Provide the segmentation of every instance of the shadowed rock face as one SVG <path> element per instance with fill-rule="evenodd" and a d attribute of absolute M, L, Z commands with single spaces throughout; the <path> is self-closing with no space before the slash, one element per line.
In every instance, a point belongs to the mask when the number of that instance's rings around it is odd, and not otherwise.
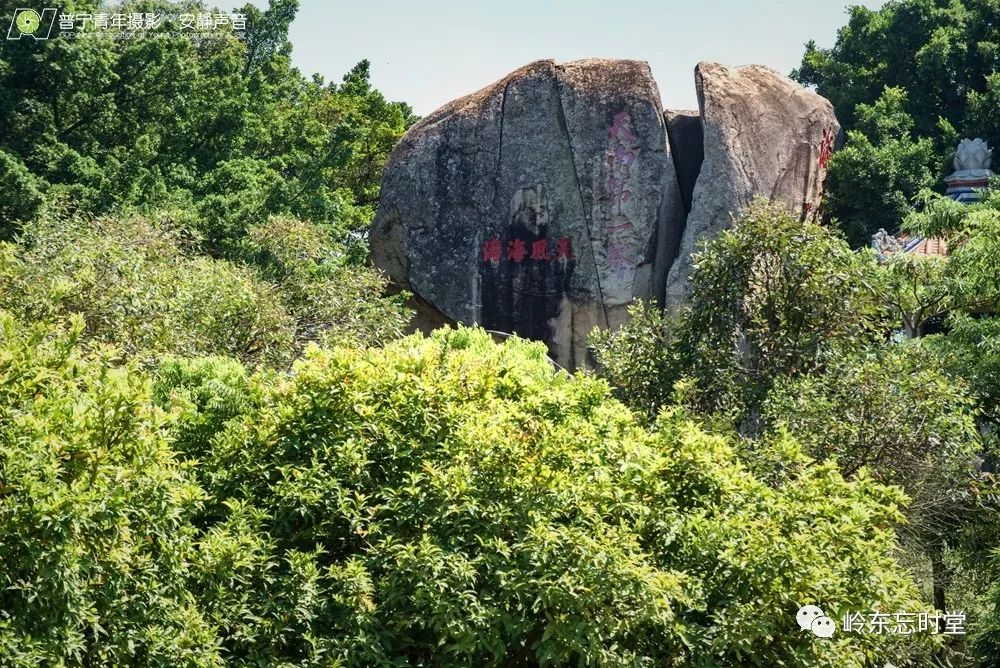
<path fill-rule="evenodd" d="M 448 322 L 479 323 L 486 328 L 544 341 L 556 362 L 571 369 L 588 364 L 587 337 L 594 326 L 614 327 L 625 321 L 627 305 L 636 298 L 654 298 L 673 306 L 686 301 L 692 253 L 701 241 L 719 233 L 757 196 L 780 202 L 803 214 L 820 203 L 822 176 L 818 160 L 824 137 L 841 131 L 829 102 L 768 68 L 756 66 L 733 68 L 702 62 L 695 70 L 700 112 L 662 112 L 658 92 L 647 63 L 627 60 L 585 60 L 562 64 L 538 60 L 475 93 L 449 103 L 412 127 L 391 154 L 383 176 L 380 207 L 370 232 L 373 263 L 387 272 L 397 285 L 414 292 L 418 327 L 425 329 Z"/>
<path fill-rule="evenodd" d="M 533 62 L 487 88 L 446 105 L 409 130 L 391 156 L 384 173 L 380 208 L 370 231 L 373 263 L 447 318 L 544 341 L 557 362 L 571 369 L 586 363 L 586 338 L 593 326 L 612 327 L 624 322 L 626 305 L 636 298 L 663 298 L 667 270 L 673 260 L 683 227 L 683 206 L 665 135 L 658 92 L 646 62 L 617 60 L 587 60 L 558 65 L 551 61 Z"/>
<path fill-rule="evenodd" d="M 685 213 L 690 213 L 694 188 L 700 171 L 704 155 L 702 123 L 699 111 L 691 110 L 666 110 L 663 114 L 670 148 L 675 166 Z"/>
<path fill-rule="evenodd" d="M 696 67 L 695 74 L 703 135 L 703 161 L 695 184 L 678 257 L 670 270 L 667 287 L 667 305 L 675 305 L 686 301 L 692 256 L 701 241 L 715 236 L 757 196 L 783 203 L 803 216 L 820 205 L 823 175 L 819 163 L 819 154 L 825 132 L 839 138 L 840 126 L 829 101 L 768 68 L 755 65 L 731 68 L 715 63 L 702 62 Z"/>

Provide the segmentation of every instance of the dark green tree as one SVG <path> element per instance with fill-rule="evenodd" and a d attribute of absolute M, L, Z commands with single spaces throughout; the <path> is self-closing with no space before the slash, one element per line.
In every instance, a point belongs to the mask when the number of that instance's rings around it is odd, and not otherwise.
<path fill-rule="evenodd" d="M 914 119 L 904 110 L 907 96 L 903 89 L 887 87 L 873 104 L 858 103 L 856 127 L 848 131 L 846 146 L 832 155 L 828 169 L 828 187 L 825 203 L 828 212 L 839 220 L 853 247 L 867 245 L 872 234 L 881 228 L 894 233 L 898 230 L 900 221 L 913 210 L 912 199 L 915 193 L 934 185 L 939 157 L 934 150 L 932 141 L 927 138 L 915 138 L 913 134 Z"/>
<path fill-rule="evenodd" d="M 38 191 L 46 191 L 46 201 L 94 214 L 182 207 L 191 211 L 190 224 L 204 239 L 204 248 L 215 254 L 233 254 L 249 228 L 273 214 L 291 215 L 325 226 L 335 238 L 356 237 L 365 230 L 377 202 L 381 168 L 395 142 L 414 117 L 408 105 L 389 102 L 370 85 L 368 62 L 362 62 L 345 77 L 342 85 L 325 84 L 320 77 L 304 78 L 291 64 L 287 32 L 299 4 L 293 0 L 276 0 L 264 11 L 246 5 L 247 29 L 243 40 L 220 28 L 215 37 L 193 42 L 168 21 L 141 39 L 123 40 L 91 38 L 9 41 L 0 52 L 0 123 L 6 129 L 0 140 L 0 174 L 6 189 L 0 201 L 0 225 L 12 234 L 38 210 Z M 177 12 L 176 4 L 149 1 L 131 8 Z M 76 3 L 66 11 L 94 9 L 97 3 Z M 203 5 L 189 2 L 191 11 L 204 10 Z"/>
<path fill-rule="evenodd" d="M 843 157 L 831 161 L 830 212 L 848 226 L 854 244 L 867 242 L 867 235 L 882 227 L 894 231 L 920 189 L 944 175 L 959 136 L 980 136 L 996 147 L 1000 141 L 1000 130 L 995 121 L 1000 111 L 996 68 L 1000 52 L 1000 5 L 990 0 L 892 0 L 877 10 L 852 5 L 847 24 L 838 30 L 836 44 L 824 49 L 809 41 L 801 65 L 792 76 L 830 99 L 849 134 Z M 870 123 L 873 109 L 883 126 Z M 911 120 L 901 125 L 898 120 L 907 116 Z"/>

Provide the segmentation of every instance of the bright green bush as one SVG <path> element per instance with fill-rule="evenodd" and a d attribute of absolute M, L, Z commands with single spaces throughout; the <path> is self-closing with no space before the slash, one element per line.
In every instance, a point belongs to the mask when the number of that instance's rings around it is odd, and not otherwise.
<path fill-rule="evenodd" d="M 654 419 L 662 408 L 670 404 L 676 397 L 674 385 L 679 378 L 682 361 L 676 348 L 678 326 L 684 320 L 662 309 L 654 302 L 637 301 L 629 306 L 629 320 L 616 330 L 595 328 L 589 337 L 602 376 L 613 386 L 616 396 L 649 419 Z"/>
<path fill-rule="evenodd" d="M 864 477 L 846 482 L 831 464 L 815 465 L 787 438 L 771 443 L 784 467 L 763 478 L 741 466 L 727 437 L 709 435 L 680 413 L 664 411 L 653 430 L 644 429 L 600 380 L 554 372 L 541 345 L 514 339 L 497 346 L 483 330 L 441 330 L 430 338 L 408 337 L 380 350 L 313 349 L 287 373 L 249 374 L 231 359 L 171 360 L 163 364 L 152 387 L 138 370 L 80 346 L 83 324 L 77 318 L 69 331 L 19 327 L 6 314 L 0 323 L 0 643 L 4 665 L 257 665 L 279 666 L 463 665 L 757 665 L 862 666 L 922 649 L 922 640 L 851 634 L 821 640 L 796 628 L 795 613 L 801 603 L 818 603 L 835 619 L 847 611 L 918 610 L 912 584 L 891 557 L 901 495 Z"/>
<path fill-rule="evenodd" d="M 171 407 L 171 434 L 174 447 L 182 454 L 198 460 L 211 456 L 212 439 L 230 419 L 246 414 L 260 402 L 262 393 L 268 384 L 259 377 L 255 380 L 239 362 L 231 358 L 219 357 L 183 358 L 167 357 L 159 366 L 153 385 L 153 400 L 162 407 Z"/>
<path fill-rule="evenodd" d="M 161 355 L 228 355 L 250 365 L 286 366 L 310 340 L 369 345 L 399 336 L 409 317 L 398 298 L 382 298 L 386 280 L 367 267 L 346 266 L 338 249 L 319 227 L 292 219 L 274 219 L 254 230 L 274 230 L 269 237 L 254 236 L 264 247 L 250 247 L 257 264 L 210 258 L 193 252 L 196 245 L 183 223 L 165 212 L 157 217 L 130 216 L 117 218 L 45 217 L 29 226 L 19 243 L 0 245 L 0 306 L 30 321 L 47 321 L 79 313 L 84 319 L 87 340 L 115 344 L 125 356 L 152 363 Z M 305 239 L 317 245 L 316 255 L 299 258 L 297 248 Z M 272 271 L 273 262 L 260 259 L 265 250 L 282 259 L 283 272 Z"/>
<path fill-rule="evenodd" d="M 198 460 L 196 471 L 212 500 L 198 523 L 208 528 L 194 567 L 204 614 L 220 630 L 223 652 L 237 664 L 285 661 L 312 666 L 339 658 L 347 665 L 767 665 L 860 666 L 895 655 L 882 636 L 839 636 L 827 641 L 799 631 L 794 618 L 798 605 L 815 601 L 836 617 L 849 610 L 917 610 L 912 584 L 891 558 L 900 495 L 865 478 L 846 483 L 832 465 L 812 465 L 788 439 L 776 445 L 787 463 L 779 485 L 758 478 L 740 465 L 727 438 L 708 435 L 680 414 L 665 412 L 652 432 L 643 428 L 600 380 L 554 372 L 541 345 L 513 339 L 498 347 L 483 331 L 462 329 L 403 339 L 380 350 L 310 350 L 286 378 L 247 378 L 222 361 L 170 362 L 158 376 L 156 395 L 175 417 L 172 429 L 182 450 Z"/>
<path fill-rule="evenodd" d="M 30 321 L 47 321 L 79 313 L 83 318 L 87 340 L 116 344 L 126 356 L 149 360 L 162 353 L 197 354 L 221 353 L 235 356 L 250 364 L 287 362 L 291 357 L 294 338 L 294 321 L 281 305 L 275 288 L 255 275 L 250 269 L 220 260 L 186 254 L 184 235 L 166 218 L 127 217 L 98 219 L 70 218 L 45 218 L 34 224 L 19 245 L 8 249 L 8 260 L 0 269 L 0 305 Z"/>
<path fill-rule="evenodd" d="M 17 327 L 10 316 L 0 312 L 0 617 L 0 664 L 7 666 L 120 666 L 124 665 L 221 666 L 214 629 L 189 589 L 190 561 L 196 536 L 190 521 L 204 495 L 174 458 L 161 431 L 162 417 L 150 402 L 148 385 L 132 367 L 116 368 L 106 356 L 81 353 L 82 322 L 77 318 L 68 330 Z"/>

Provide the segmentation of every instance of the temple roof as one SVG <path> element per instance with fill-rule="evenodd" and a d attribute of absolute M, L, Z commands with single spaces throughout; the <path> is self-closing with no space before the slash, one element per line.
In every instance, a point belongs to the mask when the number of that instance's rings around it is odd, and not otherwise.
<path fill-rule="evenodd" d="M 879 260 L 883 261 L 892 256 L 903 254 L 930 257 L 946 257 L 948 253 L 948 247 L 945 239 L 938 237 L 927 237 L 919 235 L 911 235 L 905 232 L 897 236 L 890 235 L 884 229 L 880 229 L 876 234 L 872 235 L 871 244 L 876 253 Z"/>
<path fill-rule="evenodd" d="M 946 241 L 942 238 L 938 237 L 931 237 L 902 235 L 898 238 L 902 245 L 901 252 L 917 255 L 934 256 L 941 256 L 943 257 L 948 255 L 948 249 Z"/>

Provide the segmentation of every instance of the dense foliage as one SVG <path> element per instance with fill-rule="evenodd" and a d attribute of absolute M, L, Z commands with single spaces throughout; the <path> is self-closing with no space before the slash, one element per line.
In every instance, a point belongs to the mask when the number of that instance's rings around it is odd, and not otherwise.
<path fill-rule="evenodd" d="M 211 624 L 200 611 L 190 586 L 191 556 L 198 540 L 191 521 L 205 494 L 176 459 L 162 431 L 162 414 L 150 401 L 149 384 L 130 367 L 117 367 L 107 354 L 86 352 L 80 345 L 83 324 L 78 318 L 62 329 L 19 326 L 8 314 L 0 314 L 0 555 L 0 660 L 6 666 L 73 665 L 221 665 Z"/>
<path fill-rule="evenodd" d="M 915 593 L 891 555 L 899 494 L 866 478 L 847 483 L 830 464 L 813 464 L 787 438 L 778 444 L 790 464 L 779 486 L 765 483 L 737 462 L 728 439 L 707 434 L 680 413 L 665 413 L 652 431 L 642 427 L 600 380 L 553 371 L 541 345 L 512 340 L 499 347 L 481 330 L 442 330 L 430 338 L 407 338 L 380 350 L 313 350 L 295 365 L 295 375 L 247 374 L 236 362 L 217 358 L 166 361 L 153 388 L 135 367 L 114 368 L 107 358 L 80 348 L 80 321 L 65 330 L 26 329 L 4 315 L 0 351 L 0 473 L 0 547 L 4 552 L 0 643 L 10 663 L 249 665 L 373 665 L 399 663 L 487 664 L 518 659 L 529 664 L 718 665 L 749 659 L 761 665 L 863 666 L 867 657 L 895 657 L 899 648 L 875 635 L 822 641 L 797 630 L 794 612 L 803 601 L 826 603 L 832 615 L 850 609 L 918 609 Z"/>
<path fill-rule="evenodd" d="M 787 466 L 767 445 L 788 435 L 798 440 L 810 456 L 836 463 L 844 477 L 861 475 L 901 486 L 908 494 L 907 523 L 896 528 L 907 562 L 939 610 L 958 600 L 981 633 L 995 617 L 985 596 L 990 578 L 960 576 L 993 570 L 991 554 L 997 548 L 997 482 L 992 473 L 997 432 L 996 317 L 983 317 L 1000 309 L 1000 268 L 996 243 L 997 202 L 991 195 L 981 205 L 965 207 L 931 197 L 923 214 L 910 216 L 905 225 L 917 232 L 944 235 L 953 252 L 948 259 L 899 255 L 877 262 L 871 251 L 851 252 L 837 231 L 793 218 L 779 208 L 757 204 L 696 256 L 689 307 L 673 317 L 662 316 L 653 305 L 636 305 L 632 320 L 617 332 L 595 335 L 596 355 L 618 395 L 640 413 L 652 417 L 665 407 L 680 405 L 696 413 L 717 433 L 742 435 L 739 457 L 761 473 Z M 938 660 L 970 661 L 970 647 L 956 642 Z M 944 332 L 920 339 L 930 319 L 945 320 Z"/>
<path fill-rule="evenodd" d="M 275 0 L 265 12 L 248 5 L 239 10 L 247 15 L 246 39 L 238 39 L 220 27 L 217 37 L 195 41 L 179 33 L 170 20 L 138 40 L 89 38 L 9 41 L 0 52 L 0 184 L 1 234 L 15 235 L 21 222 L 31 220 L 46 200 L 61 199 L 75 211 L 104 215 L 130 208 L 149 211 L 166 205 L 183 210 L 211 252 L 229 252 L 251 225 L 273 214 L 291 215 L 329 226 L 339 238 L 365 227 L 377 198 L 380 170 L 389 151 L 413 116 L 407 105 L 389 102 L 369 84 L 369 63 L 361 62 L 338 85 L 304 77 L 291 66 L 287 30 L 297 10 L 298 0 Z M 176 15 L 177 4 L 148 1 L 132 8 Z M 66 2 L 60 11 L 84 13 L 98 10 L 97 1 Z M 5 2 L 3 15 L 10 15 L 17 3 Z"/>
<path fill-rule="evenodd" d="M 0 246 L 0 306 L 29 321 L 47 321 L 70 314 L 82 314 L 86 341 L 114 343 L 123 355 L 153 365 L 160 354 L 225 354 L 252 365 L 287 366 L 309 341 L 373 345 L 400 335 L 410 317 L 401 304 L 406 295 L 383 299 L 386 279 L 365 265 L 365 232 L 377 202 L 380 172 L 389 151 L 413 117 L 407 105 L 389 102 L 369 84 L 368 62 L 359 63 L 339 85 L 304 77 L 291 66 L 288 29 L 297 9 L 297 0 L 276 0 L 265 10 L 245 5 L 246 33 L 239 37 L 221 26 L 211 37 L 192 39 L 168 19 L 139 39 L 102 39 L 91 24 L 74 38 L 9 41 L 0 56 L 0 170 L 0 235 L 10 242 Z M 202 5 L 150 1 L 128 7 L 174 17 L 180 7 L 203 12 Z M 99 3 L 78 1 L 62 8 L 68 13 L 95 11 Z"/>
<path fill-rule="evenodd" d="M 483 330 L 459 328 L 404 338 L 406 294 L 386 297 L 386 278 L 365 265 L 365 232 L 379 197 L 379 172 L 413 114 L 371 87 L 367 61 L 333 85 L 293 69 L 288 33 L 298 2 L 271 0 L 267 9 L 246 5 L 247 34 L 190 39 L 166 24 L 141 39 L 18 39 L 0 51 L 0 359 L 0 666 L 123 666 L 857 666 L 993 665 L 1000 652 L 1000 492 L 994 475 L 1000 419 L 1000 198 L 963 208 L 928 191 L 961 123 L 994 140 L 996 7 L 985 0 L 905 0 L 874 11 L 857 8 L 829 52 L 810 46 L 798 75 L 834 100 L 849 130 L 847 147 L 831 159 L 828 209 L 841 219 L 846 235 L 758 202 L 697 256 L 690 305 L 675 314 L 637 303 L 627 326 L 594 338 L 602 375 L 555 370 L 542 345 L 511 338 L 499 346 Z M 826 640 L 797 627 L 796 610 L 810 602 L 839 622 L 845 613 L 966 609 L 973 638 L 840 633 Z M 851 252 L 876 227 L 944 236 L 952 252 L 948 260 Z M 177 10 L 177 3 L 145 0 L 128 4 L 135 11 Z M 68 2 L 63 12 L 94 12 L 98 2 Z"/>
<path fill-rule="evenodd" d="M 244 254 L 254 262 L 219 259 L 196 253 L 196 244 L 173 217 L 162 213 L 156 217 L 133 216 L 125 218 L 42 217 L 28 226 L 18 244 L 0 242 L 0 306 L 29 320 L 43 322 L 78 313 L 83 317 L 85 339 L 115 344 L 123 355 L 153 364 L 161 354 L 227 354 L 253 365 L 286 366 L 309 341 L 338 341 L 370 346 L 399 336 L 408 318 L 398 299 L 380 297 L 386 280 L 369 268 L 350 266 L 342 251 L 320 227 L 288 218 L 274 218 L 250 228 Z"/>
<path fill-rule="evenodd" d="M 913 131 L 914 119 L 905 111 L 906 91 L 901 88 L 887 88 L 873 104 L 859 103 L 855 126 L 848 126 L 845 146 L 833 154 L 828 167 L 825 211 L 838 219 L 854 248 L 868 245 L 871 235 L 882 228 L 896 234 L 903 218 L 913 210 L 913 199 L 921 191 L 935 186 L 939 180 L 938 170 L 951 155 L 945 150 L 935 152 L 932 139 L 916 136 Z"/>
<path fill-rule="evenodd" d="M 959 567 L 963 571 L 979 570 L 988 574 L 986 585 L 992 587 L 990 614 L 985 617 L 976 640 L 983 665 L 994 665 L 1000 648 L 1000 590 L 995 586 L 997 570 L 1000 566 L 1000 533 L 997 529 L 996 515 L 1000 506 L 995 473 L 998 461 L 998 436 L 1000 432 L 1000 380 L 997 351 L 1000 346 L 1000 238 L 1000 201 L 995 190 L 985 192 L 981 203 L 961 207 L 944 198 L 930 198 L 921 212 L 910 216 L 904 224 L 914 232 L 941 235 L 953 250 L 945 268 L 937 274 L 933 290 L 944 295 L 942 301 L 951 307 L 946 311 L 946 331 L 919 339 L 920 346 L 938 357 L 951 376 L 961 380 L 970 388 L 977 403 L 977 422 L 985 442 L 984 467 L 989 473 L 962 496 L 966 526 L 956 537 L 968 557 Z"/>
<path fill-rule="evenodd" d="M 895 232 L 921 188 L 937 185 L 943 169 L 950 173 L 951 158 L 959 137 L 983 137 L 993 146 L 1000 145 L 1000 131 L 995 121 L 1000 110 L 1000 75 L 995 71 L 1000 50 L 1000 6 L 991 0 L 891 0 L 877 10 L 858 5 L 850 7 L 848 23 L 838 30 L 836 43 L 830 48 L 821 48 L 809 41 L 800 67 L 792 74 L 800 81 L 817 87 L 817 91 L 831 100 L 848 133 L 846 147 L 831 159 L 828 210 L 846 226 L 855 245 L 862 245 L 880 227 Z"/>
<path fill-rule="evenodd" d="M 777 380 L 817 371 L 852 348 L 875 340 L 882 317 L 875 290 L 876 268 L 872 255 L 853 253 L 845 242 L 820 225 L 800 221 L 785 210 L 757 201 L 734 225 L 700 253 L 692 279 L 690 305 L 672 324 L 667 316 L 643 315 L 644 306 L 636 307 L 634 320 L 613 335 L 599 333 L 597 355 L 610 379 L 651 416 L 673 396 L 675 383 L 686 378 L 685 400 L 702 413 L 723 413 L 744 430 L 755 430 L 761 402 Z"/>

